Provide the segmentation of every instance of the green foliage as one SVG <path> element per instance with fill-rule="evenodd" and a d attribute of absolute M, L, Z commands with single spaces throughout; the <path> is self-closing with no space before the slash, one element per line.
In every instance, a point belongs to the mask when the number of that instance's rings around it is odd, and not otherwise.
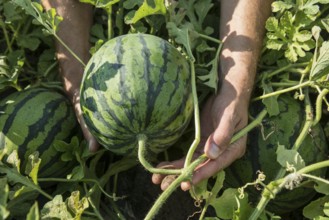
<path fill-rule="evenodd" d="M 115 192 L 112 188 L 116 183 L 110 178 L 138 164 L 135 159 L 127 157 L 116 159 L 110 153 L 102 151 L 95 153 L 88 152 L 86 145 L 75 137 L 68 142 L 57 141 L 53 150 L 60 153 L 62 161 L 76 160 L 79 165 L 73 168 L 69 175 L 64 179 L 39 178 L 40 159 L 35 151 L 29 157 L 26 169 L 21 170 L 21 159 L 15 151 L 10 154 L 4 149 L 0 149 L 0 220 L 18 216 L 24 219 L 58 218 L 59 216 L 78 219 L 91 217 L 102 219 L 98 209 L 104 200 L 111 203 L 109 210 L 115 216 L 122 216 L 114 201 L 121 198 L 113 196 Z M 303 107 L 312 106 L 309 116 L 317 115 L 314 110 L 319 105 L 312 99 L 329 87 L 328 39 L 329 29 L 328 0 L 275 0 L 272 5 L 272 15 L 266 23 L 266 36 L 259 65 L 253 100 L 262 100 L 270 117 L 279 115 L 278 97 L 283 93 L 287 93 L 299 100 Z M 92 54 L 96 52 L 107 39 L 130 33 L 147 33 L 164 38 L 174 45 L 195 64 L 199 94 L 201 98 L 218 89 L 218 59 L 222 45 L 218 40 L 218 2 L 209 0 L 184 0 L 172 1 L 150 0 L 79 0 L 95 6 L 95 22 L 91 32 Z M 58 25 L 62 20 L 54 10 L 45 12 L 38 1 L 22 0 L 3 0 L 0 4 L 0 89 L 0 96 L 10 93 L 11 89 L 18 90 L 40 84 L 55 87 L 61 86 L 57 74 L 57 64 L 53 38 L 60 39 L 57 35 Z M 211 178 L 195 187 L 191 195 L 199 202 L 203 201 L 203 214 L 210 205 L 216 211 L 216 216 L 204 216 L 204 219 L 218 219 L 222 218 L 245 219 L 253 213 L 259 215 L 259 219 L 281 219 L 265 210 L 266 203 L 260 204 L 257 210 L 249 204 L 250 196 L 245 192 L 243 199 L 237 189 L 223 190 L 224 172 L 220 172 L 215 179 Z M 314 188 L 320 196 L 305 207 L 302 214 L 308 219 L 329 219 L 328 181 L 320 177 L 303 176 L 304 180 L 315 183 Z M 276 156 L 285 174 L 285 169 L 302 170 L 313 166 L 304 166 L 303 159 L 295 150 L 288 150 L 279 145 Z M 324 105 L 319 109 L 326 113 L 329 107 L 328 96 L 326 95 L 320 100 Z M 276 190 L 284 175 L 268 185 Z M 48 184 L 56 183 L 60 186 L 53 191 L 44 187 Z M 36 202 L 41 195 L 47 201 L 46 205 Z M 323 118 L 329 117 L 323 113 L 319 124 L 324 124 Z M 0 131 L 0 141 L 4 139 Z M 325 131 L 329 134 L 328 124 Z M 271 137 L 269 132 L 264 138 Z M 265 190 L 264 196 L 270 194 Z M 302 134 L 298 140 L 303 140 Z M 309 121 L 315 120 L 310 116 Z M 311 100 L 307 101 L 309 95 Z"/>
<path fill-rule="evenodd" d="M 63 202 L 63 197 L 60 195 L 56 195 L 52 200 L 45 204 L 42 210 L 41 211 L 41 218 L 44 219 L 80 219 L 82 213 L 89 205 L 87 198 L 83 197 L 80 201 L 80 195 L 79 191 L 75 191 L 73 192 L 72 192 L 70 197 L 69 197 L 64 201 Z"/>
<path fill-rule="evenodd" d="M 2 43 L 0 59 L 0 93 L 10 87 L 20 90 L 27 85 L 42 80 L 48 81 L 52 78 L 50 75 L 55 73 L 56 62 L 55 59 L 55 52 L 51 37 L 44 34 L 46 29 L 41 26 L 35 24 L 41 22 L 48 26 L 49 31 L 54 32 L 60 19 L 56 17 L 53 10 L 47 14 L 43 13 L 40 4 L 33 2 L 21 0 L 13 1 L 4 0 L 1 4 L 4 7 L 0 7 L 0 12 L 3 16 L 0 17 L 0 26 L 4 37 Z M 26 14 L 27 12 L 31 14 Z"/>

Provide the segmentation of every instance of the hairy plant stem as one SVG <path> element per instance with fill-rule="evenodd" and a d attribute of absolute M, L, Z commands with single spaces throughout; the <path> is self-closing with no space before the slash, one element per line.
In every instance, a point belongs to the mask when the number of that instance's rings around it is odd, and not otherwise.
<path fill-rule="evenodd" d="M 86 65 L 80 58 L 80 57 L 75 54 L 70 48 L 71 47 L 68 47 L 60 37 L 55 33 L 53 33 L 53 34 L 57 41 L 58 40 L 65 48 L 65 49 L 69 51 L 74 58 L 83 65 L 84 68 Z"/>
<path fill-rule="evenodd" d="M 5 38 L 7 46 L 8 51 L 11 52 L 13 51 L 11 45 L 9 38 L 8 33 L 5 26 L 5 22 L 3 20 L 1 16 L 0 17 L 0 25 L 3 31 L 3 34 Z"/>
<path fill-rule="evenodd" d="M 198 36 L 206 40 L 207 40 L 220 44 L 220 48 L 221 50 L 222 42 L 223 41 L 221 41 L 216 38 L 211 37 L 203 34 L 197 33 Z"/>
<path fill-rule="evenodd" d="M 146 169 L 150 172 L 153 173 L 169 175 L 178 175 L 182 173 L 182 169 L 171 169 L 155 168 L 146 160 L 147 150 L 146 144 L 147 140 L 147 139 L 146 135 L 142 134 L 140 134 L 137 136 L 138 144 L 138 159 L 139 161 L 143 166 Z"/>
<path fill-rule="evenodd" d="M 278 69 L 277 69 L 274 71 L 266 75 L 266 78 L 270 78 L 286 70 L 288 70 L 292 68 L 303 67 L 307 66 L 308 64 L 308 62 L 304 62 L 306 63 L 289 64 Z"/>
<path fill-rule="evenodd" d="M 295 86 L 294 86 L 284 89 L 273 92 L 260 96 L 257 97 L 251 100 L 254 101 L 261 100 L 267 98 L 278 95 L 289 92 L 295 90 L 305 87 L 310 86 L 311 86 L 315 83 L 312 81 L 308 81 L 304 82 Z"/>
<path fill-rule="evenodd" d="M 317 97 L 316 104 L 316 112 L 315 116 L 316 116 L 313 122 L 313 126 L 317 124 L 321 119 L 322 115 L 322 104 L 323 100 L 325 97 L 329 92 L 329 90 L 327 89 L 323 89 Z"/>
<path fill-rule="evenodd" d="M 191 75 L 192 94 L 193 98 L 194 115 L 195 131 L 195 138 L 192 144 L 189 149 L 185 160 L 184 167 L 186 167 L 190 165 L 195 151 L 200 141 L 201 136 L 200 123 L 199 108 L 198 103 L 198 99 L 196 85 L 196 79 L 194 63 L 193 61 L 190 61 Z"/>
<path fill-rule="evenodd" d="M 280 168 L 274 180 L 267 185 L 264 189 L 262 195 L 262 196 L 255 210 L 252 214 L 250 218 L 251 220 L 255 219 L 256 220 L 264 210 L 267 205 L 271 199 L 273 199 L 281 190 L 284 185 L 285 184 L 280 184 L 282 183 L 284 179 L 283 178 L 286 173 L 286 169 L 282 167 Z M 308 90 L 306 90 L 305 95 L 305 122 L 303 128 L 291 149 L 298 151 L 299 148 L 303 142 L 308 133 L 310 128 L 312 127 L 313 121 L 313 117 L 310 99 L 309 98 Z"/>
<path fill-rule="evenodd" d="M 154 218 L 164 203 L 180 184 L 182 182 L 190 179 L 192 175 L 195 168 L 200 164 L 204 162 L 207 158 L 204 154 L 194 161 L 187 167 L 183 169 L 183 171 L 169 186 L 159 197 L 155 202 L 150 210 L 147 214 L 144 220 L 149 220 L 154 219 Z"/>
<path fill-rule="evenodd" d="M 281 178 L 270 182 L 264 190 L 262 194 L 261 200 L 259 202 L 255 210 L 249 218 L 249 220 L 258 220 L 260 215 L 263 211 L 263 207 L 265 207 L 270 199 L 272 199 L 269 197 L 273 197 L 273 193 L 275 196 L 281 189 L 281 187 L 283 187 L 285 182 L 286 182 L 285 178 Z M 327 167 L 329 167 L 329 160 L 328 160 L 320 162 L 316 163 L 315 163 L 305 167 L 297 171 L 296 174 L 304 175 L 304 174 L 320 169 Z"/>
<path fill-rule="evenodd" d="M 158 212 L 161 207 L 168 198 L 176 189 L 180 184 L 181 182 L 189 180 L 192 178 L 195 168 L 202 163 L 207 159 L 207 155 L 203 154 L 195 160 L 188 166 L 182 169 L 180 174 L 169 186 L 160 196 L 153 205 L 149 212 L 144 220 L 151 219 L 153 219 Z M 267 115 L 267 110 L 263 109 L 258 115 L 253 121 L 244 128 L 242 129 L 233 136 L 231 142 L 232 143 L 236 141 L 245 135 L 251 130 L 260 124 L 265 116 Z"/>
<path fill-rule="evenodd" d="M 311 104 L 308 93 L 308 90 L 305 95 L 305 123 L 302 130 L 299 135 L 294 144 L 292 147 L 292 149 L 298 151 L 298 150 L 308 133 L 310 128 L 312 127 L 313 121 L 313 116 Z"/>
<path fill-rule="evenodd" d="M 108 18 L 107 20 L 108 30 L 108 34 L 107 38 L 110 39 L 112 39 L 113 35 L 113 31 L 112 18 L 112 5 L 109 5 L 109 6 L 105 8 L 105 10 L 107 14 Z"/>
<path fill-rule="evenodd" d="M 328 185 L 329 187 L 329 181 L 320 177 L 315 176 L 313 175 L 305 174 L 301 174 L 302 176 L 307 178 L 310 179 L 320 182 L 322 182 Z"/>

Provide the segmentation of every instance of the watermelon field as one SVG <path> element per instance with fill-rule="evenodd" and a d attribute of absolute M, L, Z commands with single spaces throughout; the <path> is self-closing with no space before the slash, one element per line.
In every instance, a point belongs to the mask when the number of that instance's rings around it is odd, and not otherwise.
<path fill-rule="evenodd" d="M 275 0 L 272 4 L 272 12 L 265 25 L 266 33 L 263 43 L 250 105 L 248 125 L 233 136 L 231 143 L 246 135 L 248 139 L 245 155 L 223 170 L 186 191 L 179 190 L 181 182 L 191 180 L 194 170 L 207 159 L 205 154 L 191 160 L 200 139 L 200 120 L 199 113 L 208 97 L 217 92 L 219 60 L 223 43 L 219 39 L 219 1 L 199 0 L 79 0 L 85 4 L 93 5 L 93 24 L 90 35 L 90 62 L 84 64 L 85 70 L 80 92 L 81 104 L 86 124 L 101 145 L 97 152 L 89 151 L 73 107 L 65 93 L 60 75 L 55 45 L 56 40 L 67 47 L 58 34 L 58 26 L 63 21 L 54 8 L 46 12 L 38 0 L 0 0 L 0 219 L 21 220 L 54 219 L 113 220 L 147 219 L 166 220 L 200 219 L 209 220 L 226 219 L 297 220 L 302 219 L 329 220 L 329 0 Z M 175 175 L 175 181 L 164 191 L 152 183 L 152 173 Z M 185 165 L 183 169 L 155 168 L 161 161 L 172 161 L 185 156 Z M 82 60 L 71 51 L 76 59 Z"/>

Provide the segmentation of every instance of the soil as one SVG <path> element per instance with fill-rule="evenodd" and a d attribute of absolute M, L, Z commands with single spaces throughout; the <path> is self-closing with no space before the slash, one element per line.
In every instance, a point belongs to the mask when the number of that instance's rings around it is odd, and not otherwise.
<path fill-rule="evenodd" d="M 119 204 L 122 210 L 126 215 L 126 218 L 130 220 L 142 220 L 146 215 L 158 197 L 162 192 L 159 186 L 152 183 L 150 173 L 140 166 L 137 166 L 120 176 L 120 185 L 118 192 L 128 196 L 127 198 L 122 200 Z M 164 204 L 155 218 L 157 220 L 182 220 L 187 219 L 191 220 L 198 219 L 200 209 L 194 205 L 194 201 L 188 192 L 184 192 L 179 187 L 168 199 L 166 203 Z"/>

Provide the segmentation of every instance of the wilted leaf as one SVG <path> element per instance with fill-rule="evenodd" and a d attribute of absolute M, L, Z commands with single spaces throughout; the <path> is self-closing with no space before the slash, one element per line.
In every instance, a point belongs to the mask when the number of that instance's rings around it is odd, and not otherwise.
<path fill-rule="evenodd" d="M 25 173 L 29 175 L 34 183 L 35 184 L 37 185 L 38 183 L 38 173 L 41 161 L 40 157 L 39 159 L 39 154 L 38 152 L 34 152 L 34 153 L 28 156 L 28 161 L 26 165 Z"/>
<path fill-rule="evenodd" d="M 9 155 L 7 159 L 7 163 L 11 165 L 15 168 L 16 168 L 17 171 L 20 172 L 20 166 L 21 162 L 18 155 L 17 150 L 13 150 Z"/>
<path fill-rule="evenodd" d="M 60 195 L 56 195 L 53 199 L 45 204 L 41 211 L 41 219 L 45 220 L 56 219 L 73 219 L 73 217 L 69 211 L 68 210 L 67 206 L 63 200 L 62 196 Z"/>
<path fill-rule="evenodd" d="M 67 205 L 70 210 L 74 213 L 76 219 L 79 219 L 83 212 L 83 211 L 89 207 L 89 205 L 88 201 L 86 197 L 83 197 L 80 201 L 80 193 L 79 191 L 76 191 L 72 192 L 70 197 L 68 198 L 67 199 Z"/>

